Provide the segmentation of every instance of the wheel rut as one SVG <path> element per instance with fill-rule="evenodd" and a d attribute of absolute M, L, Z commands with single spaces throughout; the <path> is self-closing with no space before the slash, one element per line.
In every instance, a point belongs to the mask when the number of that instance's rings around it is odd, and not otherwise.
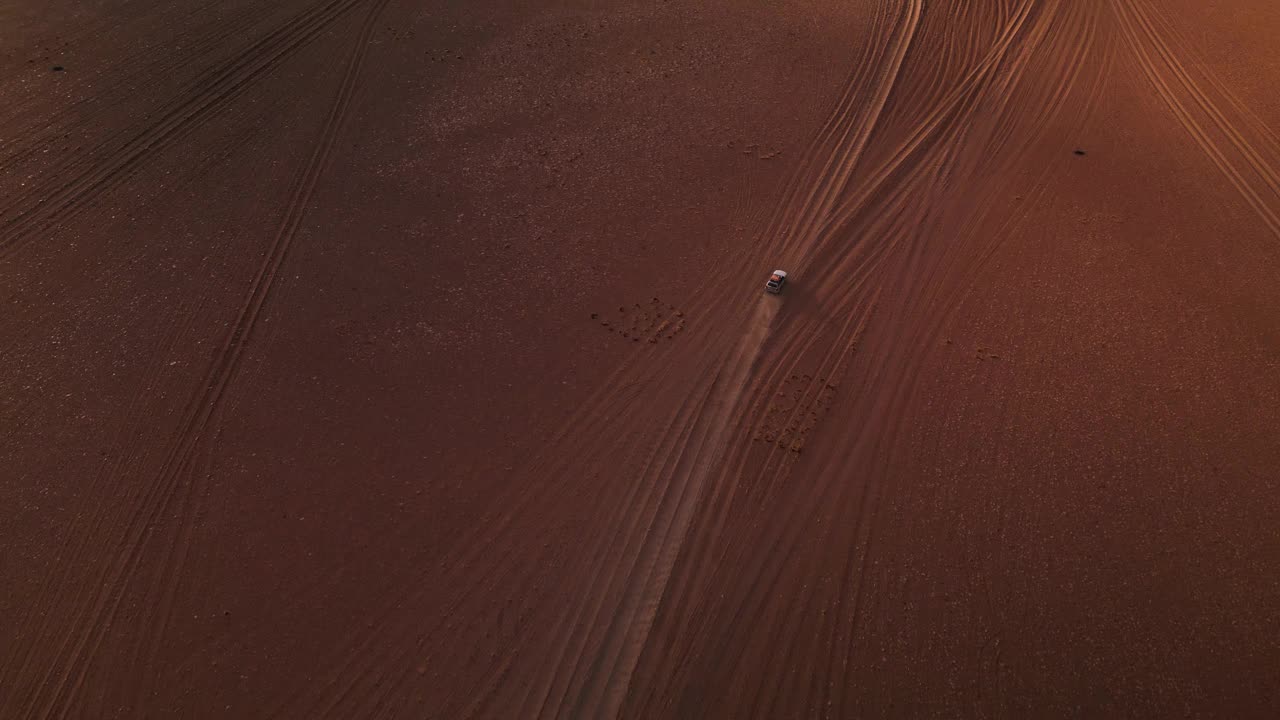
<path fill-rule="evenodd" d="M 107 631 L 118 614 L 126 592 L 135 579 L 160 518 L 178 509 L 181 525 L 177 537 L 178 547 L 165 551 L 159 582 L 151 586 L 155 601 L 173 602 L 173 585 L 180 571 L 193 520 L 193 493 L 199 492 L 188 475 L 198 446 L 205 437 L 209 420 L 218 412 L 282 265 L 285 261 L 341 131 L 357 87 L 375 23 L 390 0 L 374 0 L 366 5 L 367 14 L 358 32 L 323 129 L 304 168 L 299 173 L 291 196 L 237 316 L 185 412 L 157 474 L 150 480 L 115 543 L 119 548 L 98 570 L 92 593 L 81 598 L 70 626 L 63 628 L 58 650 L 39 678 L 20 678 L 19 685 L 35 691 L 27 698 L 8 698 L 20 703 L 10 708 L 16 716 L 39 718 L 60 717 L 76 706 L 88 672 Z M 316 30 L 312 20 L 283 33 L 291 47 Z M 250 78 L 232 73 L 241 84 Z M 40 672 L 37 668 L 24 664 L 27 672 Z M 215 90 L 210 103 L 219 96 Z"/>

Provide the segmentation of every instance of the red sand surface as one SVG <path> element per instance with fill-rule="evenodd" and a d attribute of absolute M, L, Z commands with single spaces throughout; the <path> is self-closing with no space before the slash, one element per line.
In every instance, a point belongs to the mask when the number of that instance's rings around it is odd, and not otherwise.
<path fill-rule="evenodd" d="M 395 0 L 21 2 L 0 6 L 0 698 L 0 718 L 337 718 L 1280 717 L 1280 189 L 1280 5 L 1259 0 L 1100 0 L 412 3 Z M 761 292 L 772 268 L 791 272 L 783 296 Z"/>

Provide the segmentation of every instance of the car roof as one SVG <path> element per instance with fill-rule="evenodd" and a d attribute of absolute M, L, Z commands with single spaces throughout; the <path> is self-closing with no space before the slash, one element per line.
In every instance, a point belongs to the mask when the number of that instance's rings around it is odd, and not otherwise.
<path fill-rule="evenodd" d="M 784 277 L 788 274 L 785 271 L 781 270 L 774 270 L 772 274 L 778 276 Z"/>

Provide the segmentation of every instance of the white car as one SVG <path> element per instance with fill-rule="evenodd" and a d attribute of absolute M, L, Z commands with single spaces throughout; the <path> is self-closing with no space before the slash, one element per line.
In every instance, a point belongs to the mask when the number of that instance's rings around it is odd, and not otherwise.
<path fill-rule="evenodd" d="M 766 291 L 773 294 L 777 294 L 781 293 L 786 283 L 787 277 L 787 273 L 782 270 L 774 270 L 766 284 Z"/>

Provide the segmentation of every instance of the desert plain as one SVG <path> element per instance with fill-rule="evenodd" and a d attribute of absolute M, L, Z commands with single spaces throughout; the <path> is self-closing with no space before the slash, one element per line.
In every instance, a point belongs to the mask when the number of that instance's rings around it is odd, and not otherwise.
<path fill-rule="evenodd" d="M 1256 0 L 903 0 L 407 2 L 403 0 L 0 2 L 0 718 L 996 718 L 1280 716 L 1280 83 L 1280 4 Z M 762 292 L 772 269 L 790 273 L 782 295 Z"/>

